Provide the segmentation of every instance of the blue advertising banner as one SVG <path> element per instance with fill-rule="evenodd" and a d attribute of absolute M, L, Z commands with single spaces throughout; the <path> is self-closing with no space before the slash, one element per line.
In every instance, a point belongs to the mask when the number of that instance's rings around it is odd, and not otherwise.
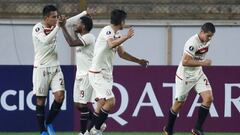
<path fill-rule="evenodd" d="M 176 89 L 175 84 L 175 78 L 176 66 L 151 66 L 146 69 L 139 66 L 116 66 L 114 69 L 114 78 L 113 91 L 116 97 L 116 106 L 109 116 L 107 123 L 107 131 L 161 131 L 166 122 L 169 109 L 173 103 Z M 37 121 L 35 115 L 35 99 L 32 94 L 32 66 L 6 66 L 0 65 L 0 123 L 1 121 L 0 131 L 38 131 Z M 214 101 L 210 109 L 209 115 L 204 126 L 205 131 L 232 132 L 240 132 L 240 126 L 237 124 L 240 120 L 240 68 L 236 66 L 231 67 L 223 66 L 215 66 L 213 67 L 203 68 L 211 84 L 213 91 Z M 80 126 L 79 118 L 79 112 L 73 107 L 73 87 L 75 75 L 75 66 L 61 66 L 64 74 L 66 90 L 66 99 L 62 107 L 62 111 L 53 123 L 57 130 L 58 131 L 74 131 L 79 130 Z M 185 104 L 180 113 L 175 125 L 175 131 L 190 131 L 197 119 L 198 109 L 201 104 L 201 97 L 193 91 L 191 91 Z M 46 102 L 46 111 L 48 111 L 53 98 L 50 90 L 47 104 Z"/>
<path fill-rule="evenodd" d="M 0 120 L 1 122 L 0 131 L 38 131 L 37 121 L 35 114 L 35 97 L 32 93 L 32 76 L 33 66 L 5 66 L 1 65 L 0 68 L 0 110 Z M 66 91 L 67 91 L 66 99 L 62 107 L 62 110 L 58 117 L 54 120 L 54 125 L 58 131 L 73 131 L 73 110 L 72 93 L 75 73 L 74 66 L 61 66 L 64 74 Z M 47 99 L 46 107 L 45 111 L 48 111 L 54 98 L 50 91 Z"/>

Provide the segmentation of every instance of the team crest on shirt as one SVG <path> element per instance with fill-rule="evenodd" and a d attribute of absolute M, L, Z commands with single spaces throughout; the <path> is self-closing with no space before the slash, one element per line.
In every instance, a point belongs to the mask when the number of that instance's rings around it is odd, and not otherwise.
<path fill-rule="evenodd" d="M 37 32 L 41 29 L 38 27 L 34 30 Z"/>
<path fill-rule="evenodd" d="M 193 51 L 194 49 L 193 45 L 192 47 L 191 45 L 189 48 L 190 51 Z"/>
<path fill-rule="evenodd" d="M 111 34 L 111 31 L 107 31 L 106 34 L 109 35 Z"/>

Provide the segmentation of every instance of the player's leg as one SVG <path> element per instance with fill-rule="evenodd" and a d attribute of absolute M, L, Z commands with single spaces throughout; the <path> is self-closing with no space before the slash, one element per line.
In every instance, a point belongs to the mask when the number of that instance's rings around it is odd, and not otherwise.
<path fill-rule="evenodd" d="M 97 120 L 99 116 L 100 110 L 104 104 L 105 103 L 105 99 L 98 99 L 97 101 L 97 105 L 95 109 L 94 113 L 91 114 L 91 118 L 88 129 L 89 133 L 90 131 L 94 126 L 96 124 L 96 120 Z M 102 131 L 104 131 L 106 127 L 106 124 L 103 124 L 100 129 Z"/>
<path fill-rule="evenodd" d="M 48 114 L 46 121 L 47 128 L 49 135 L 55 135 L 55 132 L 52 123 L 53 121 L 56 117 L 60 111 L 61 109 L 61 107 L 65 97 L 65 93 L 64 78 L 61 70 L 59 66 L 57 67 L 53 67 L 49 69 L 50 74 L 52 75 L 51 82 L 51 87 L 53 92 L 54 98 L 54 100 L 51 106 L 51 108 Z"/>
<path fill-rule="evenodd" d="M 92 111 L 88 108 L 87 104 L 88 102 L 92 102 L 92 92 L 93 90 L 90 84 L 89 80 L 88 75 L 84 75 L 86 76 L 76 76 L 75 82 L 74 85 L 74 93 L 73 97 L 76 108 L 80 111 L 80 134 L 87 134 L 87 127 L 90 120 L 92 116 Z"/>
<path fill-rule="evenodd" d="M 107 99 L 104 104 L 101 108 L 99 112 L 99 116 L 97 120 L 96 119 L 95 128 L 98 130 L 100 130 L 103 123 L 107 120 L 109 112 L 111 112 L 113 109 L 115 105 L 115 98 L 113 97 L 114 98 Z"/>
<path fill-rule="evenodd" d="M 45 74 L 47 69 L 45 68 L 34 68 L 33 73 L 33 92 L 35 96 L 36 94 L 36 115 L 40 132 L 42 135 L 47 134 L 45 126 L 45 101 L 48 94 L 49 85 L 48 82 L 48 78 L 47 74 Z"/>
<path fill-rule="evenodd" d="M 166 125 L 163 130 L 166 135 L 172 135 L 173 133 L 173 129 L 178 113 L 181 109 L 185 101 L 179 101 L 176 99 L 173 105 L 169 111 L 168 116 L 168 121 Z"/>
<path fill-rule="evenodd" d="M 112 87 L 113 83 L 112 76 L 105 76 L 101 73 L 96 74 L 94 73 L 90 73 L 89 75 L 90 81 L 95 93 L 96 93 L 96 97 L 101 100 L 98 100 L 98 106 L 95 113 L 97 115 L 94 126 L 91 131 L 92 134 L 102 135 L 101 127 L 106 120 L 110 111 L 112 110 L 115 104 L 115 99 L 114 95 L 112 91 Z"/>
<path fill-rule="evenodd" d="M 203 125 L 209 113 L 209 109 L 213 101 L 213 97 L 212 90 L 210 83 L 208 81 L 207 77 L 204 75 L 203 75 L 197 84 L 195 88 L 198 93 L 199 93 L 202 98 L 202 103 L 200 107 L 199 106 L 198 114 L 198 118 L 195 125 L 194 129 L 192 131 L 193 134 L 198 135 L 202 135 L 203 133 L 202 125 Z"/>
<path fill-rule="evenodd" d="M 175 78 L 176 86 L 176 94 L 175 99 L 176 99 L 174 103 L 169 112 L 168 117 L 168 121 L 166 125 L 163 129 L 164 134 L 167 135 L 171 135 L 173 134 L 173 130 L 175 122 L 177 118 L 177 116 L 179 112 L 184 104 L 189 92 L 191 89 L 195 84 L 195 82 L 191 82 L 191 83 L 185 81 L 177 77 Z"/>
<path fill-rule="evenodd" d="M 59 91 L 52 94 L 54 95 L 54 100 L 51 106 L 51 108 L 48 114 L 48 116 L 46 122 L 47 125 L 52 123 L 55 118 L 58 114 L 60 112 L 61 108 L 64 98 L 64 91 Z"/>
<path fill-rule="evenodd" d="M 46 132 L 45 123 L 44 124 L 45 120 L 45 101 L 46 97 L 37 96 L 36 99 L 37 100 L 36 105 L 36 114 L 39 127 L 41 133 L 42 133 Z"/>

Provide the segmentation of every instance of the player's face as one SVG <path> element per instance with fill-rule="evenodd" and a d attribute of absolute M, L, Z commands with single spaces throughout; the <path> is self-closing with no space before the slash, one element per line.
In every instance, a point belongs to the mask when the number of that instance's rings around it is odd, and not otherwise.
<path fill-rule="evenodd" d="M 122 30 L 124 28 L 125 24 L 125 20 L 123 20 L 120 25 L 120 28 L 118 29 Z"/>
<path fill-rule="evenodd" d="M 200 39 L 204 42 L 207 42 L 211 40 L 214 34 L 215 33 L 209 32 L 211 31 L 205 32 L 201 31 L 203 32 L 201 32 L 202 36 L 201 35 L 202 39 Z"/>
<path fill-rule="evenodd" d="M 57 22 L 58 16 L 58 15 L 57 11 L 51 11 L 47 17 L 45 19 L 46 24 L 50 26 L 55 26 Z"/>
<path fill-rule="evenodd" d="M 84 26 L 81 22 L 81 21 L 77 23 L 76 26 L 76 30 L 74 30 L 78 33 L 82 33 Z"/>

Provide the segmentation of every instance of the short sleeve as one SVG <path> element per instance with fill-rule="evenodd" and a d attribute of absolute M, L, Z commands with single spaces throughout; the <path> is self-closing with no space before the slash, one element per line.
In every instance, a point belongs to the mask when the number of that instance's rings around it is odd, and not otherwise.
<path fill-rule="evenodd" d="M 85 44 L 83 45 L 90 45 L 95 43 L 95 36 L 91 34 L 86 34 L 81 37 L 80 36 L 81 41 Z"/>
<path fill-rule="evenodd" d="M 115 36 L 113 29 L 112 31 L 111 27 L 105 27 L 105 29 L 101 32 L 103 33 L 101 33 L 104 39 L 107 40 L 111 38 L 114 38 L 114 34 Z"/>
<path fill-rule="evenodd" d="M 194 57 L 197 49 L 197 47 L 195 43 L 192 41 L 190 40 L 186 42 L 184 49 L 184 53 L 186 53 L 191 56 Z"/>

